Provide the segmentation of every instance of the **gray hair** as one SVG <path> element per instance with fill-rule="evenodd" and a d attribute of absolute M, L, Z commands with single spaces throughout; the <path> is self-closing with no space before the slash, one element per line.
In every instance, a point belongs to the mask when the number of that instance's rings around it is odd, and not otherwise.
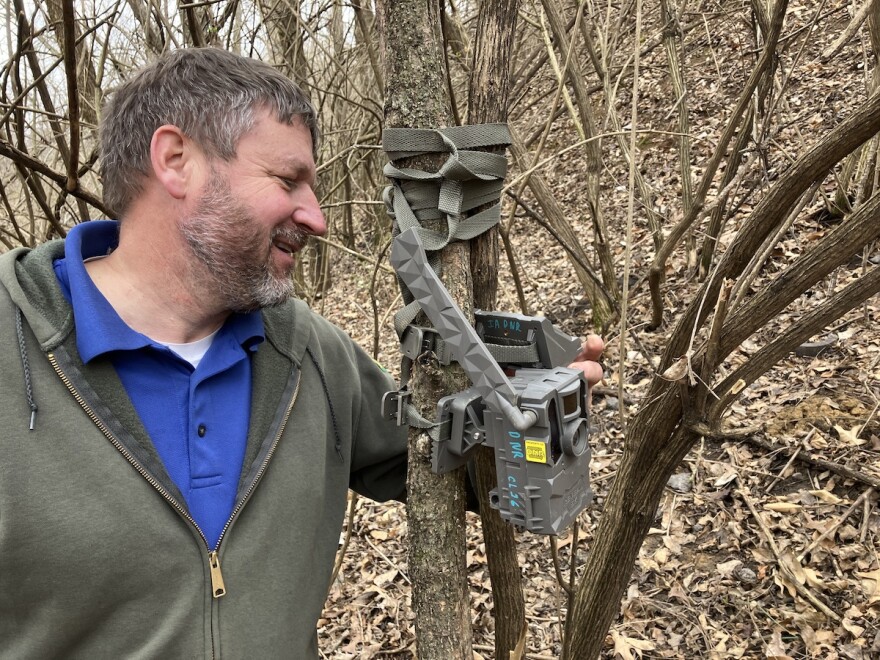
<path fill-rule="evenodd" d="M 313 152 L 317 150 L 319 134 L 315 109 L 306 95 L 295 83 L 267 64 L 215 48 L 180 49 L 166 54 L 139 71 L 115 92 L 103 110 L 100 128 L 101 164 L 105 204 L 115 214 L 122 216 L 142 189 L 144 180 L 150 173 L 150 144 L 155 130 L 166 124 L 177 126 L 209 156 L 227 161 L 234 158 L 239 139 L 254 126 L 257 110 L 268 109 L 278 121 L 291 124 L 298 119 L 311 132 Z"/>

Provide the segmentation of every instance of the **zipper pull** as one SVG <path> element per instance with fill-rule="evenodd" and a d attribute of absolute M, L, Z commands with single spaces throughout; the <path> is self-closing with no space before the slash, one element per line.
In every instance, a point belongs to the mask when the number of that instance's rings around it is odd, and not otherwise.
<path fill-rule="evenodd" d="M 221 570 L 218 553 L 212 550 L 209 554 L 209 560 L 212 588 L 212 594 L 214 598 L 220 598 L 226 594 L 226 590 Z"/>

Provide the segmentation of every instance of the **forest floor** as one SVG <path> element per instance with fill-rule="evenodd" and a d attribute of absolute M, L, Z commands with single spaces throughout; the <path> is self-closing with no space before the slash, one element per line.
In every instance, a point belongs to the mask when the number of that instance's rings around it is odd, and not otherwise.
<path fill-rule="evenodd" d="M 617 619 L 607 637 L 603 658 L 880 658 L 880 517 L 874 484 L 880 484 L 880 302 L 876 297 L 826 330 L 835 335 L 820 355 L 790 355 L 742 393 L 723 422 L 728 436 L 703 438 L 691 451 L 669 483 L 640 554 Z M 404 506 L 358 499 L 340 542 L 350 535 L 318 632 L 323 658 L 415 658 L 415 634 L 406 556 L 407 526 Z M 573 548 L 571 531 L 559 537 L 560 558 L 567 581 L 572 551 L 576 549 L 575 574 L 589 552 L 592 537 L 624 446 L 625 429 L 655 372 L 676 316 L 692 299 L 699 285 L 680 248 L 670 260 L 665 286 L 668 320 L 659 330 L 647 330 L 650 308 L 647 287 L 635 289 L 629 303 L 633 339 L 626 341 L 622 373 L 618 330 L 606 331 L 605 380 L 593 393 L 591 479 L 596 501 L 579 517 L 579 543 Z M 756 202 L 791 161 L 865 98 L 865 75 L 859 39 L 828 63 L 819 56 L 850 20 L 846 2 L 823 3 L 822 30 L 804 43 L 794 38 L 781 62 L 790 78 L 773 125 L 763 169 L 755 170 L 753 194 L 741 196 L 739 207 L 721 239 L 722 251 Z M 731 30 L 689 37 L 688 67 L 695 178 L 706 160 L 754 59 L 741 16 L 732 16 Z M 590 314 L 563 248 L 525 216 L 516 221 L 512 234 L 531 314 L 545 314 L 569 332 L 581 336 L 590 331 Z M 529 629 L 526 659 L 559 658 L 567 597 L 556 577 L 548 537 L 517 533 Z M 332 288 L 313 306 L 344 328 L 367 349 L 373 345 L 373 313 L 369 293 L 372 267 L 354 259 L 334 262 Z M 492 598 L 478 516 L 468 514 L 468 562 L 475 657 L 494 658 Z M 800 299 L 733 353 L 726 367 L 740 363 L 805 311 L 880 260 L 877 244 Z M 677 148 L 671 138 L 661 135 L 640 146 L 640 166 L 656 192 L 655 207 L 670 223 L 680 217 Z M 757 290 L 834 226 L 821 197 L 809 203 L 770 258 L 752 291 Z M 639 122 L 644 127 L 675 130 L 665 56 L 660 47 L 644 57 Z M 603 176 L 603 191 L 616 260 L 623 273 L 628 174 L 609 139 L 603 155 L 611 165 Z M 585 245 L 591 240 L 582 182 L 580 152 L 569 152 L 546 172 Z M 382 270 L 375 289 L 382 326 L 377 358 L 393 371 L 399 360 L 388 316 L 399 307 L 394 277 Z M 632 251 L 633 283 L 642 275 L 653 254 L 652 241 L 637 210 Z M 506 260 L 501 266 L 499 309 L 520 311 Z M 784 33 L 793 35 L 814 19 L 813 3 L 795 3 Z M 544 118 L 514 117 L 514 124 L 526 133 Z M 572 140 L 563 120 L 552 136 L 557 146 Z M 621 92 L 618 111 L 628 116 L 629 93 Z M 836 185 L 832 177 L 821 188 L 832 196 Z M 791 62 L 801 45 L 806 46 L 795 67 Z M 621 380 L 625 395 L 622 403 L 616 393 Z"/>

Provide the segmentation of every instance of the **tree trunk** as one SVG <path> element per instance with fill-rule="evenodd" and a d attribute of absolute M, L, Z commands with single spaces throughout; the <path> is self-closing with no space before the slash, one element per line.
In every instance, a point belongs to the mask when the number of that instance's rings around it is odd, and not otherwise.
<path fill-rule="evenodd" d="M 80 146 L 84 141 L 95 142 L 97 136 L 95 128 L 83 131 L 83 122 L 92 127 L 97 127 L 97 108 L 101 107 L 101 92 L 97 85 L 94 63 L 83 42 L 78 42 L 81 33 L 74 19 L 74 3 L 70 0 L 48 0 L 47 7 L 52 27 L 64 59 L 67 74 L 69 142 L 70 151 L 67 160 L 68 179 L 65 188 L 67 192 L 72 192 L 79 187 Z M 81 199 L 76 199 L 81 221 L 88 221 L 90 213 L 88 207 Z"/>
<path fill-rule="evenodd" d="M 376 84 L 380 94 L 384 89 L 384 78 L 375 46 L 372 40 L 375 33 L 374 24 L 375 18 L 370 10 L 363 7 L 363 0 L 350 0 L 349 4 L 352 8 L 354 12 L 357 26 L 355 33 L 355 37 L 367 52 L 371 68 L 373 72 Z"/>
<path fill-rule="evenodd" d="M 761 56 L 753 69 L 741 95 L 736 104 L 703 174 L 692 200 L 690 211 L 671 231 L 656 254 L 649 271 L 649 281 L 652 303 L 652 319 L 650 327 L 657 328 L 663 323 L 663 305 L 661 287 L 666 262 L 677 244 L 696 220 L 702 210 L 716 173 L 747 108 L 754 92 L 772 66 L 776 54 L 776 50 L 789 0 L 776 0 L 770 32 L 767 37 Z"/>
<path fill-rule="evenodd" d="M 616 304 L 612 296 L 603 285 L 599 277 L 589 266 L 589 261 L 570 222 L 566 218 L 566 214 L 542 176 L 534 171 L 529 178 L 528 185 L 539 205 L 547 222 L 573 252 L 577 254 L 577 258 L 571 258 L 576 275 L 592 305 L 594 325 L 601 328 L 616 313 Z M 516 131 L 511 130 L 512 138 L 511 150 L 522 171 L 529 171 L 533 165 L 532 160 Z"/>
<path fill-rule="evenodd" d="M 495 657 L 499 660 L 507 660 L 511 653 L 524 647 L 527 630 L 522 580 L 518 562 L 513 527 L 502 520 L 497 510 L 490 507 L 488 493 L 498 484 L 493 450 L 481 446 L 478 451 L 476 461 L 477 487 L 483 532 L 486 544 L 489 573 L 492 585 L 495 626 Z M 512 51 L 518 13 L 518 0 L 499 0 L 482 3 L 478 14 L 469 92 L 468 123 L 506 123 L 510 88 L 510 55 Z M 471 241 L 471 266 L 474 282 L 474 304 L 477 309 L 491 310 L 495 308 L 497 288 L 498 230 L 494 228 Z"/>
<path fill-rule="evenodd" d="M 157 31 L 157 27 L 151 15 L 150 3 L 146 0 L 127 0 L 127 3 L 139 24 L 144 36 L 144 41 L 151 56 L 157 56 L 165 50 L 165 44 L 161 34 Z"/>
<path fill-rule="evenodd" d="M 630 423 L 621 464 L 606 502 L 587 564 L 575 597 L 570 656 L 579 660 L 595 659 L 601 651 L 606 633 L 616 615 L 639 550 L 648 531 L 667 480 L 699 436 L 693 428 L 709 417 L 716 421 L 733 399 L 725 399 L 706 410 L 706 383 L 710 383 L 719 363 L 744 339 L 780 312 L 790 301 L 877 236 L 874 225 L 867 223 L 875 217 L 875 205 L 866 203 L 864 210 L 853 215 L 849 223 L 828 235 L 765 288 L 765 293 L 733 313 L 726 324 L 724 317 L 713 319 L 713 325 L 722 324 L 724 328 L 710 334 L 710 342 L 691 356 L 692 367 L 704 382 L 690 387 L 685 377 L 675 381 L 660 375 L 654 377 L 644 405 Z M 716 303 L 725 278 L 736 280 L 764 239 L 781 222 L 806 188 L 826 175 L 832 166 L 880 131 L 880 97 L 874 96 L 800 158 L 759 202 L 720 261 L 713 277 L 702 286 L 672 332 L 658 375 L 688 352 L 693 333 L 700 328 Z M 831 316 L 843 314 L 880 289 L 876 271 L 859 286 L 852 285 L 829 301 L 834 315 L 823 309 L 797 320 L 762 356 L 758 367 L 743 371 L 747 383 L 765 371 Z M 734 384 L 723 383 L 728 390 Z"/>
<path fill-rule="evenodd" d="M 416 622 L 418 657 L 422 660 L 473 660 L 465 557 L 465 502 L 462 469 L 440 476 L 431 472 L 429 458 L 420 439 L 421 433 L 411 428 L 409 444 L 407 511 L 408 519 L 408 558 Z M 385 110 L 385 127 L 436 128 L 450 125 L 451 114 L 446 89 L 438 0 L 384 0 L 377 3 L 386 71 Z M 460 368 L 442 368 L 433 359 L 414 361 L 411 382 L 412 402 L 425 418 L 432 419 L 436 416 L 436 403 L 443 396 L 467 388 L 468 382 Z M 451 243 L 441 254 L 442 277 L 447 288 L 466 315 L 472 316 L 469 248 L 466 242 Z M 399 166 L 437 169 L 437 159 L 419 158 L 401 160 Z"/>
<path fill-rule="evenodd" d="M 682 35 L 678 7 L 671 8 L 668 0 L 660 0 L 663 28 L 663 41 L 666 50 L 678 117 L 679 147 L 679 165 L 681 185 L 682 216 L 689 217 L 693 206 L 690 134 L 688 111 L 689 106 L 686 87 L 684 65 L 682 61 L 684 52 Z M 687 247 L 687 264 L 689 269 L 696 268 L 696 249 L 693 228 L 688 229 Z"/>
<path fill-rule="evenodd" d="M 184 37 L 188 46 L 193 47 L 219 47 L 217 27 L 215 23 L 210 4 L 206 6 L 198 3 L 194 3 L 187 5 L 183 5 L 180 10 L 182 19 L 185 26 Z"/>
<path fill-rule="evenodd" d="M 80 104 L 80 114 L 84 122 L 95 128 L 98 122 L 98 114 L 97 109 L 103 105 L 103 93 L 97 82 L 97 75 L 92 55 L 88 50 L 85 42 L 79 41 L 81 37 L 81 31 L 78 25 L 74 22 L 72 34 L 76 43 L 75 47 L 77 68 L 77 82 Z M 64 48 L 65 42 L 63 22 L 62 0 L 48 0 L 46 5 L 52 27 L 60 48 Z"/>

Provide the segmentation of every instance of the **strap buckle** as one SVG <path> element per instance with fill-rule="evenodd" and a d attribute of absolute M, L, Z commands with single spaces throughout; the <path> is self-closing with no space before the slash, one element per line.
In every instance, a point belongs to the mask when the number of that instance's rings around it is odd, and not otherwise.
<path fill-rule="evenodd" d="M 407 409 L 411 395 L 410 391 L 406 389 L 402 389 L 398 391 L 391 391 L 387 392 L 383 395 L 381 407 L 382 416 L 387 419 L 394 419 L 397 426 L 403 426 L 408 424 L 407 415 Z"/>
<path fill-rule="evenodd" d="M 441 364 L 448 365 L 454 360 L 446 342 L 441 339 L 439 333 L 433 328 L 420 327 L 413 325 L 408 325 L 404 330 L 400 339 L 401 351 L 404 356 L 414 361 L 427 352 L 432 352 Z"/>

